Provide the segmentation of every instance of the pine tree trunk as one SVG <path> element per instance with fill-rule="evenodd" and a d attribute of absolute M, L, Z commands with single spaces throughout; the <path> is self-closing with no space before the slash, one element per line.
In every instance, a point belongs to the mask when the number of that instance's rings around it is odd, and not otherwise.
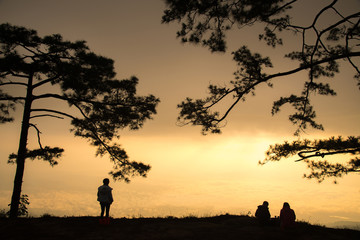
<path fill-rule="evenodd" d="M 27 142 L 28 132 L 30 121 L 31 106 L 33 97 L 32 92 L 32 86 L 33 74 L 29 74 L 27 93 L 25 103 L 21 128 L 21 133 L 20 137 L 18 153 L 16 163 L 16 172 L 14 182 L 13 192 L 11 201 L 10 214 L 10 218 L 18 218 L 18 212 L 20 200 L 23 178 L 27 148 Z"/>

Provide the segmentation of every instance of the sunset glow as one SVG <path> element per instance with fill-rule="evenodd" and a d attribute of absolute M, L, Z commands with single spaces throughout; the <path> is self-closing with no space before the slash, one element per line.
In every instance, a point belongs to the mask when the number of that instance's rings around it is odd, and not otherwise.
<path fill-rule="evenodd" d="M 41 35 L 57 33 L 70 40 L 86 40 L 91 49 L 98 54 L 114 59 L 118 79 L 127 78 L 135 74 L 140 79 L 138 93 L 143 94 L 153 94 L 161 99 L 157 114 L 138 131 L 123 130 L 118 141 L 132 159 L 152 165 L 147 178 L 135 178 L 129 183 L 109 181 L 115 199 L 110 211 L 113 217 L 206 216 L 227 213 L 253 215 L 258 205 L 267 199 L 272 216 L 278 216 L 284 201 L 289 202 L 300 220 L 324 224 L 342 220 L 360 221 L 360 201 L 359 174 L 352 174 L 338 180 L 339 184 L 333 184 L 333 179 L 329 179 L 320 184 L 313 180 L 304 179 L 303 174 L 307 172 L 306 165 L 291 158 L 261 166 L 257 163 L 264 158 L 269 145 L 295 139 L 293 135 L 294 128 L 288 120 L 289 109 L 284 108 L 277 116 L 271 116 L 271 108 L 273 101 L 297 88 L 301 91 L 302 87 L 298 80 L 305 75 L 299 74 L 290 79 L 281 78 L 274 83 L 274 88 L 262 87 L 257 90 L 256 96 L 248 98 L 246 102 L 239 104 L 230 115 L 222 134 L 202 136 L 199 127 L 187 126 L 179 127 L 176 123 L 178 112 L 177 105 L 187 97 L 195 98 L 205 96 L 208 83 L 225 83 L 232 79 L 237 66 L 230 56 L 239 40 L 262 49 L 269 49 L 258 42 L 256 34 L 243 37 L 236 35 L 226 54 L 212 54 L 206 49 L 190 45 L 183 45 L 175 37 L 178 26 L 160 24 L 165 4 L 160 0 L 149 0 L 93 1 L 1 0 L 0 5 L 0 21 L 35 29 Z M 70 125 L 68 120 L 44 119 L 37 122 L 42 132 L 42 141 L 47 145 L 65 148 L 64 156 L 54 168 L 50 167 L 48 163 L 36 161 L 26 161 L 23 190 L 30 198 L 29 212 L 31 216 L 40 216 L 45 213 L 60 216 L 98 216 L 99 207 L 96 197 L 97 188 L 112 169 L 112 163 L 105 157 L 95 157 L 95 149 L 83 139 L 77 138 L 69 131 Z M 325 125 L 325 131 L 310 130 L 302 137 L 311 139 L 342 135 L 360 135 L 360 96 L 358 87 L 349 66 L 344 66 L 340 74 L 330 80 L 338 94 L 334 97 L 314 96 L 319 121 Z M 8 155 L 17 151 L 20 131 L 21 111 L 19 106 L 15 122 L 0 125 L 0 209 L 8 209 L 11 197 L 15 169 L 14 165 L 7 164 Z M 282 58 L 287 49 L 287 44 L 279 50 L 266 50 L 267 55 L 273 54 L 280 71 L 292 64 Z M 31 131 L 28 143 L 31 147 L 37 144 L 36 133 Z M 348 10 L 360 8 L 360 1 L 349 1 Z"/>

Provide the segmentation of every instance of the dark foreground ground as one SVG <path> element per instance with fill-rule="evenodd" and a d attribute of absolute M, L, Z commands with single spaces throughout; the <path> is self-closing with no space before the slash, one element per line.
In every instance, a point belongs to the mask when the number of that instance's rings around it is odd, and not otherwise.
<path fill-rule="evenodd" d="M 208 240 L 217 239 L 221 240 L 234 239 L 264 240 L 271 239 L 288 239 L 325 240 L 360 239 L 360 231 L 344 229 L 334 229 L 298 222 L 295 229 L 285 231 L 276 226 L 268 226 L 264 227 L 258 226 L 254 218 L 246 216 L 238 216 L 224 215 L 215 217 L 201 218 L 148 218 L 126 219 L 111 219 L 110 225 L 100 225 L 98 218 L 92 217 L 65 217 L 21 218 L 16 220 L 12 220 L 4 218 L 0 218 L 0 239 L 4 240 L 13 239 L 34 239 L 38 240 L 49 239 L 54 240 L 85 239 L 89 240 L 106 239 L 139 240 L 166 239 L 183 240 L 192 239 L 200 240 L 204 239 Z"/>

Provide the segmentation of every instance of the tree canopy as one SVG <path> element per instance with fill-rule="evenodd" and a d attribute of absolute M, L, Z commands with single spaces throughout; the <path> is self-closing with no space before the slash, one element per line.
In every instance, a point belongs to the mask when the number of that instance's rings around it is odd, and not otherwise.
<path fill-rule="evenodd" d="M 10 154 L 9 163 L 16 163 L 17 169 L 14 184 L 14 191 L 11 207 L 16 208 L 19 202 L 24 164 L 25 159 L 40 159 L 49 162 L 51 166 L 56 165 L 64 150 L 58 147 L 43 146 L 40 139 L 41 128 L 35 123 L 38 118 L 59 119 L 69 119 L 72 126 L 71 130 L 75 135 L 86 139 L 97 148 L 96 155 L 108 155 L 114 164 L 114 169 L 110 173 L 115 180 L 121 180 L 130 181 L 130 177 L 138 175 L 145 177 L 150 168 L 147 164 L 130 160 L 125 150 L 114 141 L 121 136 L 119 130 L 127 128 L 134 130 L 141 128 L 146 120 L 151 119 L 156 112 L 156 107 L 160 100 L 153 95 L 143 96 L 137 95 L 136 88 L 139 80 L 135 77 L 121 80 L 116 79 L 113 60 L 91 52 L 85 41 L 64 41 L 61 35 L 57 34 L 40 37 L 35 30 L 17 26 L 6 23 L 0 25 L 0 124 L 14 121 L 13 114 L 19 106 L 23 108 L 23 116 L 18 154 Z M 27 149 L 28 130 L 32 126 L 37 132 L 39 149 Z M 68 103 L 69 109 L 58 108 L 55 104 L 49 107 L 38 107 L 40 102 L 46 103 L 50 99 Z M 14 209 L 11 214 L 15 216 L 17 209 Z M 19 88 L 26 89 L 20 92 Z"/>
<path fill-rule="evenodd" d="M 178 120 L 181 125 L 197 125 L 202 126 L 202 133 L 220 133 L 226 119 L 235 106 L 249 95 L 255 94 L 256 88 L 265 84 L 272 88 L 272 81 L 301 72 L 308 72 L 308 78 L 303 79 L 304 87 L 300 94 L 294 93 L 288 96 L 283 96 L 272 104 L 271 114 L 277 114 L 284 105 L 289 105 L 294 109 L 288 120 L 298 127 L 294 134 L 298 136 L 309 128 L 324 130 L 323 125 L 316 120 L 316 112 L 310 99 L 314 94 L 323 95 L 336 95 L 336 91 L 321 79 L 335 77 L 340 70 L 339 61 L 346 61 L 354 70 L 354 77 L 360 88 L 360 72 L 358 62 L 360 54 L 360 12 L 355 9 L 353 13 L 347 15 L 342 13 L 337 0 L 327 1 L 322 2 L 323 7 L 314 15 L 310 25 L 300 25 L 293 21 L 291 14 L 301 2 L 296 0 L 271 0 L 267 1 L 257 0 L 213 0 L 209 1 L 195 0 L 166 0 L 167 7 L 162 17 L 162 23 L 178 22 L 182 28 L 176 33 L 183 43 L 191 43 L 206 47 L 212 52 L 225 52 L 227 48 L 227 32 L 237 28 L 240 32 L 244 26 L 262 25 L 264 30 L 258 33 L 259 40 L 271 47 L 275 48 L 286 43 L 285 33 L 292 33 L 300 39 L 298 49 L 288 53 L 283 57 L 291 61 L 297 61 L 299 66 L 274 74 L 267 73 L 267 69 L 274 67 L 270 57 L 255 53 L 245 45 L 232 52 L 233 59 L 238 67 L 234 74 L 234 79 L 225 86 L 211 84 L 208 88 L 208 94 L 207 98 L 197 99 L 187 98 L 178 105 L 180 112 Z M 329 176 L 338 177 L 348 173 L 360 171 L 360 137 L 349 136 L 346 141 L 342 137 L 323 140 L 300 140 L 290 143 L 277 144 L 269 148 L 266 159 L 260 162 L 276 161 L 293 155 L 298 154 L 301 160 L 306 162 L 311 171 L 306 177 L 315 178 L 320 181 Z M 347 163 L 330 163 L 326 160 L 312 161 L 308 159 L 322 157 L 336 154 L 351 154 L 356 156 Z M 232 104 L 221 112 L 215 109 L 229 96 L 233 99 Z M 333 14 L 331 20 L 324 24 L 322 20 L 328 14 Z"/>

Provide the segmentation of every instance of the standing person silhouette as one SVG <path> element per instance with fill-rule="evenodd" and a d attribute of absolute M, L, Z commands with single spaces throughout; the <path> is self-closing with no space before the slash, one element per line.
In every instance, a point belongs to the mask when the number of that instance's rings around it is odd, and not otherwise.
<path fill-rule="evenodd" d="M 109 182 L 110 182 L 108 178 L 104 178 L 106 179 L 103 179 L 103 185 L 98 188 L 97 197 L 97 201 L 101 202 L 100 203 L 101 209 L 101 215 L 102 219 L 104 216 L 105 211 L 106 213 L 106 218 L 109 218 L 110 205 L 112 204 L 113 200 L 112 192 L 112 188 L 110 187 L 109 186 Z"/>

